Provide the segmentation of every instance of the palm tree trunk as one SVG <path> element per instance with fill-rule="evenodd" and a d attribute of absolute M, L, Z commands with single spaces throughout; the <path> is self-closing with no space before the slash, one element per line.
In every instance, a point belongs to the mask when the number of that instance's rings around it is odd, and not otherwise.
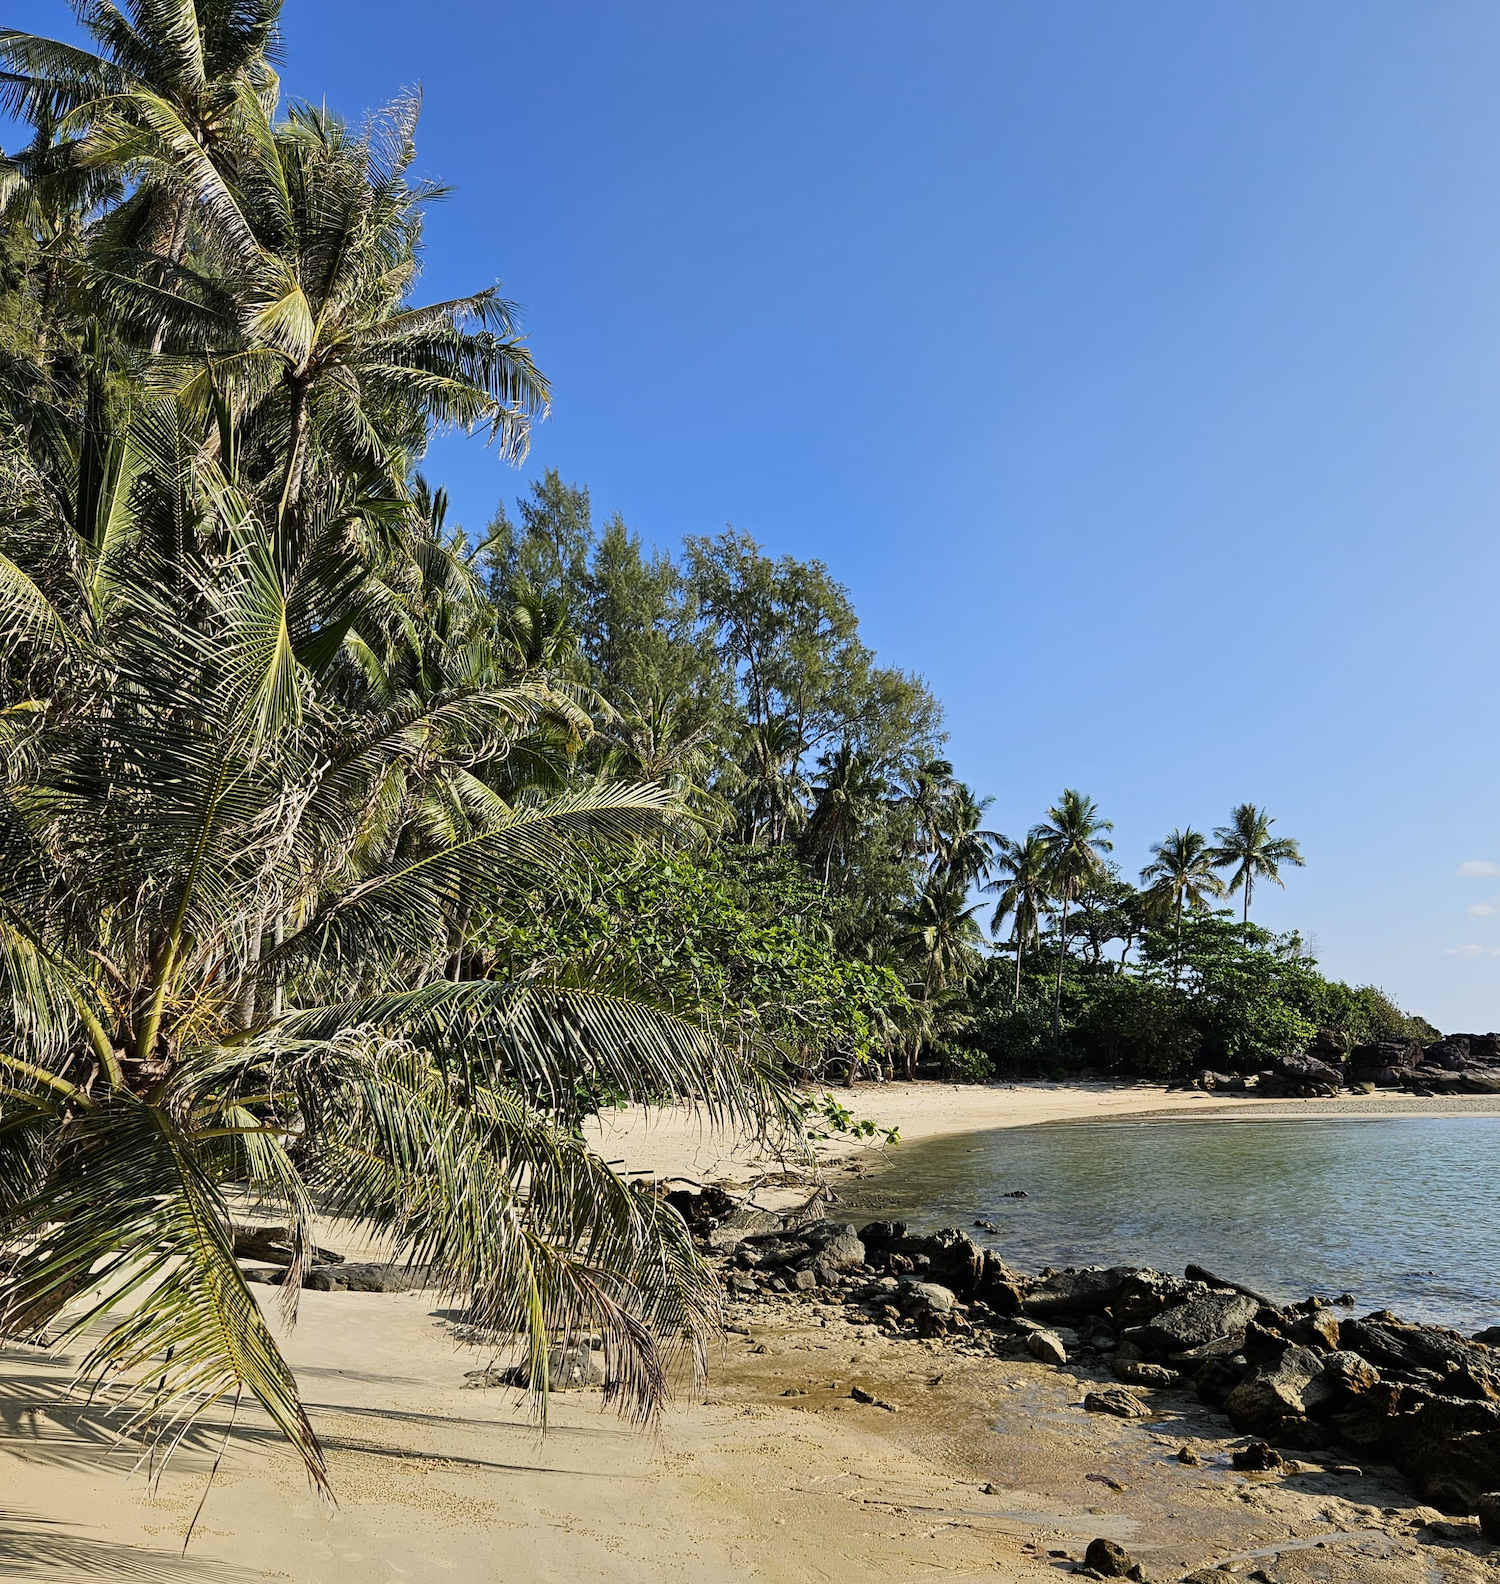
<path fill-rule="evenodd" d="M 308 385 L 305 379 L 298 377 L 290 381 L 290 436 L 278 517 L 295 510 L 300 501 L 305 463 L 308 422 Z"/>
<path fill-rule="evenodd" d="M 1070 887 L 1065 887 L 1063 894 L 1063 909 L 1060 930 L 1060 937 L 1055 994 L 1053 1028 L 1053 1039 L 1054 1047 L 1058 1045 L 1060 1036 L 1060 1001 L 1064 959 L 1066 950 L 1068 909 L 1070 897 Z"/>
<path fill-rule="evenodd" d="M 1183 899 L 1180 893 L 1177 900 L 1176 919 L 1176 935 L 1174 949 L 1174 965 L 1173 986 L 1175 990 L 1178 986 L 1180 979 L 1181 955 L 1181 930 L 1183 907 Z"/>
<path fill-rule="evenodd" d="M 1024 938 L 1019 931 L 1015 933 L 1016 957 L 1015 982 L 1014 986 L 1013 1005 L 1018 1005 L 1021 976 L 1021 962 L 1024 945 Z"/>
<path fill-rule="evenodd" d="M 1244 903 L 1242 923 L 1248 925 L 1248 913 L 1251 897 L 1251 893 L 1253 882 L 1247 869 L 1245 878 L 1244 891 Z"/>

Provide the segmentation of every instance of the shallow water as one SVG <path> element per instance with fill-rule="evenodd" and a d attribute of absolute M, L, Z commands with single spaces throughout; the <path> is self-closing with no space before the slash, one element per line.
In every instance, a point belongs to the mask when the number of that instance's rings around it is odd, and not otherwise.
<path fill-rule="evenodd" d="M 905 1218 L 915 1231 L 955 1224 L 1020 1269 L 1121 1262 L 1179 1271 L 1190 1261 L 1285 1300 L 1351 1292 L 1361 1313 L 1380 1308 L 1469 1331 L 1500 1322 L 1500 1117 L 1268 1120 L 1187 1119 L 1057 1123 L 897 1145 L 888 1167 L 844 1196 L 852 1212 Z M 977 1217 L 996 1223 L 998 1235 L 971 1226 Z M 1026 1199 L 1004 1198 L 1011 1190 L 1026 1190 Z"/>

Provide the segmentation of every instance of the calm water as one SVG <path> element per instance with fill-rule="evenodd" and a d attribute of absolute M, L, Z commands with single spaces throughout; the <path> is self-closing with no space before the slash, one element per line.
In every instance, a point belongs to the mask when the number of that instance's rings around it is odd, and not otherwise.
<path fill-rule="evenodd" d="M 1352 1292 L 1362 1313 L 1378 1308 L 1471 1331 L 1500 1321 L 1500 1117 L 1232 1121 L 1207 1119 L 1047 1124 L 898 1146 L 882 1174 L 845 1193 L 850 1205 L 869 1214 L 902 1217 L 916 1230 L 955 1224 L 1020 1268 L 1130 1262 L 1178 1272 L 1190 1261 L 1284 1299 Z M 977 1217 L 995 1222 L 999 1235 L 971 1227 Z M 1025 1200 L 1002 1197 L 1015 1188 L 1027 1191 Z"/>

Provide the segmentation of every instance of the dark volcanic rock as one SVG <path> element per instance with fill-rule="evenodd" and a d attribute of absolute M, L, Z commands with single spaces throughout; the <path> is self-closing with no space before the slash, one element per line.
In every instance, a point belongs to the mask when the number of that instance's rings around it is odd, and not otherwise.
<path fill-rule="evenodd" d="M 1500 1404 L 1433 1396 L 1408 1411 L 1393 1414 L 1387 1426 L 1385 1440 L 1394 1461 L 1428 1503 L 1452 1514 L 1476 1513 L 1481 1496 L 1500 1487 Z"/>
<path fill-rule="evenodd" d="M 1126 1550 L 1115 1542 L 1101 1537 L 1091 1541 L 1085 1552 L 1084 1566 L 1091 1569 L 1101 1578 L 1122 1578 L 1143 1581 L 1144 1575 L 1142 1568 Z"/>
<path fill-rule="evenodd" d="M 1244 1328 L 1261 1309 L 1259 1301 L 1241 1293 L 1218 1294 L 1206 1293 L 1178 1306 L 1158 1313 L 1154 1319 L 1128 1333 L 1129 1338 L 1148 1351 L 1176 1353 L 1199 1346 Z"/>
<path fill-rule="evenodd" d="M 1132 1271 L 1122 1282 L 1119 1295 L 1112 1307 L 1117 1327 L 1129 1327 L 1142 1325 L 1166 1309 L 1183 1303 L 1207 1290 L 1202 1284 L 1150 1269 Z"/>
<path fill-rule="evenodd" d="M 1259 1368 L 1230 1392 L 1224 1403 L 1224 1408 L 1235 1428 L 1240 1432 L 1264 1436 L 1272 1435 L 1286 1416 L 1302 1417 L 1332 1399 L 1334 1389 L 1323 1377 L 1323 1356 L 1309 1348 L 1290 1347 L 1276 1363 Z"/>
<path fill-rule="evenodd" d="M 1140 1418 L 1149 1417 L 1151 1411 L 1135 1395 L 1121 1388 L 1107 1388 L 1089 1392 L 1084 1396 L 1083 1405 L 1086 1411 L 1109 1414 L 1124 1418 Z"/>
<path fill-rule="evenodd" d="M 1280 1453 L 1263 1441 L 1252 1441 L 1245 1447 L 1234 1451 L 1231 1458 L 1232 1466 L 1237 1470 L 1255 1472 L 1267 1472 L 1283 1467 L 1285 1460 Z"/>
<path fill-rule="evenodd" d="M 1127 1267 L 1092 1267 L 1080 1270 L 1058 1272 L 1030 1290 L 1024 1300 L 1024 1313 L 1035 1318 L 1057 1318 L 1068 1315 L 1098 1314 L 1118 1300 L 1124 1279 L 1131 1273 Z"/>
<path fill-rule="evenodd" d="M 413 1267 L 401 1264 L 359 1264 L 345 1263 L 337 1266 L 317 1267 L 305 1274 L 303 1282 L 305 1288 L 324 1292 L 347 1291 L 383 1293 L 401 1293 L 425 1287 L 430 1279 L 428 1268 L 424 1266 Z"/>
<path fill-rule="evenodd" d="M 1112 1371 L 1116 1378 L 1126 1383 L 1156 1387 L 1172 1385 L 1182 1377 L 1177 1370 L 1136 1360 L 1116 1358 L 1112 1364 Z"/>
<path fill-rule="evenodd" d="M 907 1229 L 906 1223 L 901 1221 L 874 1221 L 858 1229 L 858 1235 L 869 1251 L 874 1252 L 883 1250 L 893 1241 L 904 1237 Z"/>
<path fill-rule="evenodd" d="M 1343 1349 L 1354 1351 L 1384 1370 L 1409 1372 L 1425 1368 L 1443 1373 L 1452 1369 L 1470 1367 L 1483 1371 L 1493 1371 L 1499 1361 L 1487 1348 L 1444 1328 L 1404 1323 L 1388 1311 L 1378 1311 L 1362 1319 L 1344 1319 L 1340 1325 L 1340 1341 Z"/>

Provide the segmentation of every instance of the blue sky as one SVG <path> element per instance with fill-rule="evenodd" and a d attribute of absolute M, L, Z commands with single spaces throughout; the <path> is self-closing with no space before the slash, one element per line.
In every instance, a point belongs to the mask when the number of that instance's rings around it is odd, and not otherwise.
<path fill-rule="evenodd" d="M 1500 548 L 1500 10 L 1487 0 L 1211 3 L 1194 0 L 907 0 L 551 0 L 545 5 L 288 0 L 286 87 L 355 113 L 419 81 L 426 92 L 421 167 L 458 187 L 431 218 L 425 293 L 435 298 L 500 280 L 520 303 L 558 400 L 519 477 L 471 442 L 440 443 L 430 465 L 472 528 L 551 465 L 660 545 L 733 522 L 776 552 L 823 558 L 852 591 L 867 637 L 886 659 L 923 673 L 946 704 L 958 771 L 995 800 L 992 823 L 1019 833 L 1066 784 L 1082 787 L 1116 820 L 1117 855 L 1131 872 L 1172 824 L 1214 825 L 1241 799 L 1266 803 L 1309 862 L 1256 901 L 1260 921 L 1309 934 L 1329 972 L 1381 985 L 1449 1030 L 1500 1026 L 1500 847 L 1493 613 Z M 65 4 L 11 2 L 11 24 L 66 33 Z"/>

